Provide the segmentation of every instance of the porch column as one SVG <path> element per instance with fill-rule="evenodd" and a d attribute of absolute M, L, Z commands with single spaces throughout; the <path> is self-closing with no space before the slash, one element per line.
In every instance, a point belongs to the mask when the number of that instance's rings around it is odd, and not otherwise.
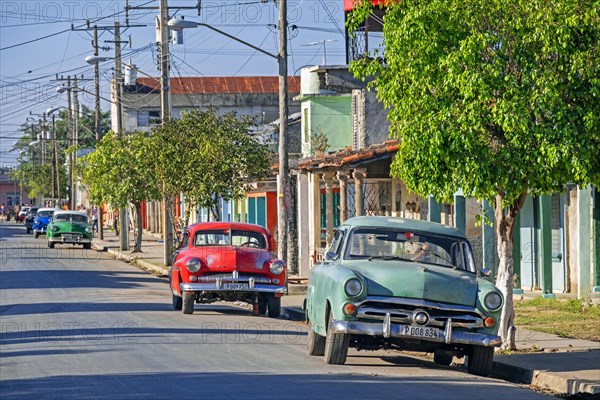
<path fill-rule="evenodd" d="M 323 173 L 323 179 L 325 183 L 325 195 L 326 199 L 325 203 L 326 229 L 326 245 L 329 245 L 333 237 L 334 221 L 333 196 L 333 181 L 335 176 L 334 172 L 327 172 Z"/>
<path fill-rule="evenodd" d="M 483 220 L 482 227 L 482 268 L 492 271 L 491 277 L 494 282 L 495 280 L 495 268 L 496 270 L 495 257 L 496 252 L 495 245 L 495 236 L 494 223 L 495 225 L 494 211 L 487 200 L 482 200 L 482 207 Z"/>
<path fill-rule="evenodd" d="M 428 221 L 433 222 L 441 222 L 441 209 L 439 203 L 435 200 L 433 196 L 430 195 L 428 198 Z"/>
<path fill-rule="evenodd" d="M 353 177 L 355 181 L 355 203 L 356 207 L 355 212 L 355 216 L 363 216 L 363 191 L 362 186 L 363 182 L 366 177 L 366 171 L 359 169 L 355 169 L 353 173 Z"/>
<path fill-rule="evenodd" d="M 309 176 L 309 188 L 310 208 L 310 212 L 312 217 L 309 224 L 309 229 L 311 233 L 311 242 L 310 249 L 314 257 L 313 261 L 317 261 L 317 255 L 321 248 L 321 208 L 320 185 L 320 175 L 312 172 Z"/>
<path fill-rule="evenodd" d="M 297 219 L 298 257 L 298 274 L 302 277 L 308 277 L 311 264 L 310 260 L 311 254 L 311 242 L 310 229 L 305 228 L 310 226 L 310 218 L 309 185 L 308 175 L 304 170 L 297 175 L 297 209 L 298 215 Z"/>
<path fill-rule="evenodd" d="M 597 187 L 594 191 L 593 206 L 593 217 L 592 221 L 593 227 L 593 235 L 594 239 L 593 246 L 593 250 L 592 254 L 594 255 L 593 261 L 594 269 L 594 279 L 592 291 L 595 292 L 600 292 L 600 191 Z"/>
<path fill-rule="evenodd" d="M 540 245 L 541 251 L 541 263 L 542 271 L 541 275 L 542 297 L 547 298 L 554 298 L 555 296 L 552 292 L 552 230 L 551 219 L 552 215 L 551 204 L 551 195 L 546 195 L 539 196 L 540 214 L 540 233 L 541 241 Z"/>
<path fill-rule="evenodd" d="M 591 216 L 590 212 L 591 194 L 591 186 L 585 187 L 578 187 L 577 200 L 578 252 L 578 299 L 586 301 L 590 299 L 590 294 L 591 286 L 590 282 L 591 274 L 591 242 L 590 238 L 591 234 Z"/>
<path fill-rule="evenodd" d="M 347 203 L 346 199 L 347 185 L 348 175 L 346 171 L 338 171 L 336 177 L 337 177 L 340 190 L 340 224 L 347 220 Z"/>
<path fill-rule="evenodd" d="M 518 214 L 514 223 L 513 232 L 513 249 L 512 253 L 513 261 L 513 272 L 515 279 L 513 290 L 513 294 L 523 294 L 524 292 L 521 286 L 521 245 L 520 222 L 520 214 Z"/>
<path fill-rule="evenodd" d="M 461 230 L 466 233 L 466 205 L 465 198 L 462 192 L 463 191 L 459 191 L 454 194 L 454 217 L 453 219 L 454 225 L 457 229 Z"/>
<path fill-rule="evenodd" d="M 399 190 L 398 179 L 394 178 L 392 178 L 391 185 L 391 215 L 394 217 L 399 217 L 400 215 L 401 200 L 401 196 L 398 196 Z"/>

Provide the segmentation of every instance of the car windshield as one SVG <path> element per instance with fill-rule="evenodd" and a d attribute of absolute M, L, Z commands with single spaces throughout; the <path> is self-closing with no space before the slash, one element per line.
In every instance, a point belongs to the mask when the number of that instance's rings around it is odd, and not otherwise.
<path fill-rule="evenodd" d="M 229 245 L 254 248 L 267 249 L 267 242 L 266 238 L 262 233 L 253 231 L 220 229 L 222 230 L 211 230 L 197 231 L 194 237 L 194 246 L 196 247 L 200 246 Z"/>
<path fill-rule="evenodd" d="M 54 211 L 38 211 L 37 216 L 38 217 L 48 217 L 52 216 L 53 212 Z"/>
<path fill-rule="evenodd" d="M 62 222 L 81 223 L 87 223 L 88 221 L 86 216 L 74 214 L 59 214 L 54 216 L 54 222 Z"/>
<path fill-rule="evenodd" d="M 371 228 L 358 228 L 353 230 L 349 238 L 346 252 L 349 259 L 356 258 L 398 260 L 430 264 L 461 269 L 476 272 L 469 244 L 466 240 L 457 237 L 430 235 L 420 232 L 414 232 L 395 230 L 387 230 Z"/>

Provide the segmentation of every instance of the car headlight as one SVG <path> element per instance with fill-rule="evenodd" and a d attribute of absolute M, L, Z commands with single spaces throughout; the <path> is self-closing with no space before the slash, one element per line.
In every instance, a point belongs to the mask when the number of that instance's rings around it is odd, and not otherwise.
<path fill-rule="evenodd" d="M 489 310 L 494 311 L 498 310 L 501 307 L 503 302 L 502 297 L 499 293 L 495 292 L 491 292 L 486 295 L 484 299 L 484 304 Z"/>
<path fill-rule="evenodd" d="M 285 266 L 284 265 L 283 261 L 279 260 L 278 260 L 270 264 L 270 270 L 272 274 L 277 275 L 281 274 L 283 271 Z"/>
<path fill-rule="evenodd" d="M 194 273 L 199 271 L 201 266 L 200 260 L 193 258 L 187 262 L 186 266 L 189 272 Z"/>
<path fill-rule="evenodd" d="M 350 297 L 354 297 L 361 293 L 362 289 L 362 284 L 358 279 L 354 278 L 351 279 L 350 279 L 345 283 L 344 287 L 346 294 Z"/>
<path fill-rule="evenodd" d="M 92 232 L 92 228 L 89 226 L 87 226 L 85 230 L 87 233 L 91 233 Z"/>
<path fill-rule="evenodd" d="M 49 228 L 54 232 L 55 232 L 59 230 L 58 226 L 53 225 Z"/>

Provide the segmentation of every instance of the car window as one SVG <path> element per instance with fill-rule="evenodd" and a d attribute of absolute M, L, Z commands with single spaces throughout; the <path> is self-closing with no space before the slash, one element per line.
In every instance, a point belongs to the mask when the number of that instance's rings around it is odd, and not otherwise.
<path fill-rule="evenodd" d="M 470 248 L 465 240 L 458 238 L 446 236 L 439 236 L 405 231 L 370 228 L 358 228 L 353 230 L 348 240 L 347 253 L 347 258 L 378 258 L 397 259 L 420 263 L 433 264 L 447 267 L 451 267 L 475 272 L 473 263 L 469 262 L 472 258 Z"/>
<path fill-rule="evenodd" d="M 194 239 L 194 247 L 200 246 L 217 245 L 227 245 L 230 243 L 229 238 L 229 230 L 204 230 L 196 232 Z"/>
<path fill-rule="evenodd" d="M 231 244 L 234 246 L 238 246 L 255 248 L 266 249 L 267 247 L 267 239 L 262 233 L 254 231 L 238 230 L 232 230 L 231 237 Z"/>
<path fill-rule="evenodd" d="M 70 220 L 70 216 L 67 214 L 60 214 L 54 216 L 54 221 L 57 222 L 61 222 L 68 221 Z"/>
<path fill-rule="evenodd" d="M 344 237 L 344 231 L 340 229 L 339 229 L 335 231 L 333 239 L 329 246 L 327 250 L 327 252 L 334 253 L 339 255 L 340 254 L 343 241 Z"/>
<path fill-rule="evenodd" d="M 53 215 L 53 211 L 40 211 L 37 213 L 37 217 L 49 217 Z"/>

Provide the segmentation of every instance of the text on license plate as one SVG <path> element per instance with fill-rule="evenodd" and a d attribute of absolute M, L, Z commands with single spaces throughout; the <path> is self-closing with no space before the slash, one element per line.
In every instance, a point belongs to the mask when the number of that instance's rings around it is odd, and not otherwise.
<path fill-rule="evenodd" d="M 227 290 L 248 290 L 249 288 L 249 284 L 247 283 L 228 283 L 224 284 L 224 289 Z"/>
<path fill-rule="evenodd" d="M 438 331 L 436 328 L 417 326 L 413 326 L 405 325 L 400 327 L 400 334 L 404 336 L 408 336 L 428 338 L 434 338 L 438 336 Z"/>

